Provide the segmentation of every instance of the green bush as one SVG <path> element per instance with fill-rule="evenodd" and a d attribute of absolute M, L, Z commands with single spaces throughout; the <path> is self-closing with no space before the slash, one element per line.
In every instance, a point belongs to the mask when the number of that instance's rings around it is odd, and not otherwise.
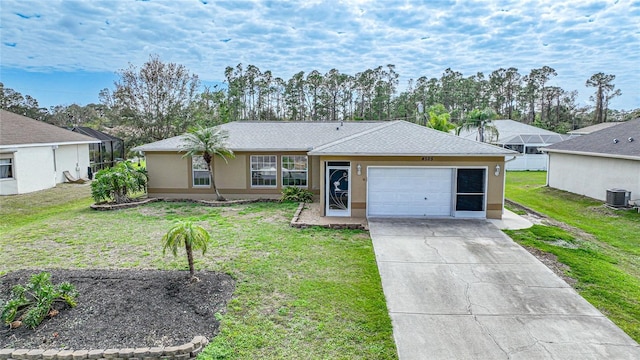
<path fill-rule="evenodd" d="M 131 162 L 127 161 L 119 163 L 111 168 L 103 169 L 97 172 L 95 179 L 91 184 L 91 191 L 93 199 L 96 203 L 104 201 L 111 201 L 117 203 L 124 203 L 130 200 L 129 195 L 134 192 L 145 191 L 147 182 L 147 174 L 145 168 L 136 169 Z"/>
<path fill-rule="evenodd" d="M 283 202 L 306 202 L 308 203 L 313 202 L 313 194 L 311 191 L 297 187 L 293 186 L 287 186 L 282 189 L 282 196 L 280 200 Z"/>
<path fill-rule="evenodd" d="M 56 286 L 51 283 L 49 272 L 42 272 L 32 276 L 26 285 L 17 285 L 12 289 L 10 301 L 4 302 L 0 302 L 1 308 L 0 319 L 7 325 L 16 320 L 21 320 L 23 324 L 33 329 L 38 326 L 52 309 L 53 302 L 62 301 L 72 307 L 77 305 L 76 300 L 78 293 L 73 285 L 67 282 L 63 282 Z"/>

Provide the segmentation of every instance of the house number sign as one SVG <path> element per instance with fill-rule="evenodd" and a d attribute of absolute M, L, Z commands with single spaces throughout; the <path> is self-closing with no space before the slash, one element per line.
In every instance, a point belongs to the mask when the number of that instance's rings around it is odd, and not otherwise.
<path fill-rule="evenodd" d="M 434 157 L 430 156 L 425 156 L 427 157 L 422 157 L 421 160 L 424 161 L 433 161 L 434 159 Z"/>

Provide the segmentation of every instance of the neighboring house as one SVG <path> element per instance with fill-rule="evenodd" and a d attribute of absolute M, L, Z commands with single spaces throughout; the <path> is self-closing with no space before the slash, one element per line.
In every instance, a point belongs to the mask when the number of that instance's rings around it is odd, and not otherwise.
<path fill-rule="evenodd" d="M 125 156 L 124 140 L 110 135 L 101 131 L 86 127 L 80 127 L 78 126 L 71 129 L 72 131 L 92 137 L 101 141 L 99 142 L 101 143 L 89 144 L 90 162 L 90 166 L 93 174 L 102 169 L 111 167 L 119 161 L 123 160 Z"/>
<path fill-rule="evenodd" d="M 0 195 L 6 195 L 21 194 L 54 187 L 65 180 L 63 172 L 68 170 L 71 175 L 80 178 L 87 177 L 89 162 L 89 144 L 100 143 L 96 139 L 36 120 L 0 109 Z"/>
<path fill-rule="evenodd" d="M 512 120 L 494 120 L 489 122 L 489 126 L 493 126 L 498 132 L 497 138 L 491 136 L 491 132 L 485 132 L 485 142 L 516 151 L 522 155 L 512 160 L 507 161 L 507 170 L 547 170 L 547 156 L 540 149 L 550 145 L 570 138 L 570 135 L 563 135 L 544 129 L 522 123 Z M 464 138 L 478 141 L 478 128 L 473 128 L 461 132 L 459 136 Z"/>
<path fill-rule="evenodd" d="M 404 217 L 457 217 L 502 218 L 504 191 L 504 159 L 515 152 L 494 146 L 460 138 L 453 135 L 403 121 L 384 122 L 236 122 L 220 125 L 229 135 L 227 147 L 233 150 L 236 156 L 227 163 L 218 157 L 213 160 L 216 184 L 223 195 L 228 198 L 279 197 L 284 186 L 298 186 L 309 190 L 318 196 L 324 216 L 369 217 L 391 216 Z M 150 196 L 180 198 L 214 199 L 206 166 L 201 157 L 185 158 L 181 149 L 183 137 L 179 136 L 136 147 L 133 151 L 144 151 L 149 176 L 148 191 Z"/>
<path fill-rule="evenodd" d="M 576 136 L 589 134 L 593 132 L 601 130 L 622 123 L 620 122 L 606 122 L 604 123 L 600 123 L 585 127 L 567 132 L 568 134 Z"/>
<path fill-rule="evenodd" d="M 638 118 L 556 144 L 544 149 L 549 155 L 549 168 L 547 176 L 547 186 L 605 201 L 607 190 L 612 189 L 623 189 L 631 192 L 631 199 L 640 199 L 640 118 Z"/>

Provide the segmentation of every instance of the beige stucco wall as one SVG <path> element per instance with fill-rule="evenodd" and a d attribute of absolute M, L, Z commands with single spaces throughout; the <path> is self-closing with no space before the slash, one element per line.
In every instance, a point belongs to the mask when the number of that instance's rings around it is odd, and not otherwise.
<path fill-rule="evenodd" d="M 366 217 L 366 209 L 367 182 L 366 175 L 368 166 L 397 166 L 446 167 L 487 167 L 488 178 L 486 203 L 487 207 L 487 218 L 502 218 L 504 183 L 504 157 L 495 158 L 453 157 L 359 157 L 328 156 L 320 158 L 322 174 L 320 181 L 324 187 L 324 168 L 323 164 L 327 161 L 351 161 L 351 209 L 352 217 Z M 495 165 L 500 165 L 501 170 L 499 176 L 494 175 Z M 357 164 L 362 166 L 361 175 L 357 175 Z M 325 201 L 324 197 L 320 199 L 322 209 L 325 209 Z"/>
<path fill-rule="evenodd" d="M 158 153 L 145 153 L 146 161 L 146 168 L 149 176 L 148 187 L 150 192 L 155 189 L 188 189 L 190 168 L 189 159 L 181 157 L 182 155 L 174 152 Z"/>
<path fill-rule="evenodd" d="M 317 196 L 324 185 L 324 161 L 351 161 L 352 203 L 352 217 L 364 217 L 366 213 L 366 175 L 368 166 L 423 166 L 446 167 L 487 167 L 488 178 L 486 203 L 487 207 L 486 213 L 488 218 L 502 218 L 504 171 L 505 166 L 503 157 L 361 157 L 346 156 L 338 157 L 327 157 L 309 156 L 309 187 Z M 204 199 L 214 199 L 214 191 L 210 188 L 192 188 L 190 160 L 178 153 L 167 152 L 165 153 L 147 153 L 147 168 L 149 175 L 149 194 L 160 197 Z M 278 155 L 278 168 L 281 168 L 281 153 L 263 153 L 236 153 L 236 157 L 226 163 L 221 159 L 214 159 L 215 180 L 221 194 L 230 199 L 243 198 L 278 198 L 281 193 L 281 179 L 278 173 L 278 185 L 274 188 L 252 188 L 250 180 L 250 155 Z M 495 165 L 500 165 L 501 169 L 499 176 L 494 175 Z M 357 164 L 362 165 L 362 174 L 358 176 L 356 170 Z M 321 205 L 324 210 L 324 199 L 318 195 Z M 304 151 L 289 154 L 305 155 Z"/>
<path fill-rule="evenodd" d="M 599 200 L 606 201 L 606 190 L 614 188 L 624 189 L 632 192 L 631 199 L 640 199 L 640 161 L 589 156 L 554 153 L 549 153 L 548 186 L 555 188 L 590 197 Z"/>
<path fill-rule="evenodd" d="M 149 179 L 148 192 L 154 196 L 172 198 L 215 199 L 215 194 L 212 187 L 192 187 L 192 180 L 191 163 L 189 158 L 182 158 L 183 153 L 171 152 L 149 152 L 145 154 Z M 250 155 L 277 155 L 278 168 L 281 168 L 281 160 L 282 152 L 237 152 L 234 157 L 225 162 L 222 158 L 214 158 L 214 172 L 216 185 L 220 193 L 227 198 L 231 199 L 254 198 L 280 198 L 282 188 L 281 173 L 278 172 L 277 186 L 272 188 L 251 188 L 250 161 Z M 308 181 L 309 189 L 318 194 L 320 172 L 318 168 L 319 164 L 317 157 L 309 157 L 309 168 Z M 306 152 L 292 152 L 285 155 L 306 155 Z"/>
<path fill-rule="evenodd" d="M 221 189 L 229 190 L 234 189 L 246 189 L 247 185 L 248 171 L 248 156 L 245 154 L 236 154 L 235 158 L 231 159 L 226 162 L 220 158 L 214 158 L 214 173 L 216 181 L 216 185 Z"/>
<path fill-rule="evenodd" d="M 309 156 L 310 171 L 309 178 L 311 182 L 310 184 L 311 188 L 315 192 L 319 192 L 321 184 L 322 183 L 320 177 L 322 173 L 320 163 L 320 156 Z"/>

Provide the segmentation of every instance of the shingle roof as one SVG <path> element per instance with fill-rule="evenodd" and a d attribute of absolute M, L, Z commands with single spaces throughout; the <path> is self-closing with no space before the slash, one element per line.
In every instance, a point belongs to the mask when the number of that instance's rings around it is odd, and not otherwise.
<path fill-rule="evenodd" d="M 229 147 L 235 150 L 270 150 L 274 151 L 281 150 L 298 150 L 307 151 L 324 144 L 380 126 L 382 122 L 261 122 L 232 122 L 221 126 L 229 132 Z"/>
<path fill-rule="evenodd" d="M 0 110 L 0 148 L 4 148 L 40 144 L 66 144 L 95 143 L 99 141 L 91 137 L 73 132 L 53 125 L 4 110 Z"/>
<path fill-rule="evenodd" d="M 233 122 L 220 125 L 220 127 L 228 132 L 229 137 L 226 146 L 235 151 L 308 151 L 318 146 L 379 126 L 382 122 L 270 122 Z M 183 135 L 135 147 L 132 151 L 179 151 L 183 143 Z"/>
<path fill-rule="evenodd" d="M 613 126 L 552 145 L 543 149 L 542 151 L 581 154 L 586 155 L 612 157 L 634 159 L 640 160 L 640 118 L 614 125 Z"/>
<path fill-rule="evenodd" d="M 515 154 L 515 152 L 494 146 L 460 138 L 454 135 L 430 129 L 403 121 L 394 121 L 390 122 L 346 122 L 342 123 L 328 122 L 234 122 L 221 125 L 222 128 L 228 131 L 229 137 L 227 146 L 234 151 L 308 151 L 310 155 L 326 154 L 415 155 L 433 154 L 448 155 L 494 155 L 501 156 Z M 133 148 L 133 151 L 179 151 L 182 144 L 182 135 Z"/>
<path fill-rule="evenodd" d="M 498 156 L 516 154 L 515 152 L 495 146 L 466 139 L 447 133 L 435 130 L 404 121 L 393 121 L 386 124 L 352 136 L 338 140 L 315 149 L 309 152 L 310 155 L 428 155 L 454 156 L 452 155 L 481 156 L 491 155 Z"/>
<path fill-rule="evenodd" d="M 558 133 L 526 124 L 517 121 L 506 119 L 501 120 L 492 120 L 491 123 L 498 131 L 498 137 L 497 141 L 492 141 L 493 143 L 500 144 L 506 144 L 504 141 L 508 139 L 512 139 L 517 136 L 522 135 L 559 135 Z M 468 139 L 477 140 L 477 128 L 473 128 L 461 132 L 459 136 Z"/>
<path fill-rule="evenodd" d="M 568 132 L 569 134 L 580 135 L 590 134 L 590 133 L 604 129 L 622 123 L 620 122 L 607 122 L 605 123 L 601 123 L 589 126 L 574 130 Z"/>

